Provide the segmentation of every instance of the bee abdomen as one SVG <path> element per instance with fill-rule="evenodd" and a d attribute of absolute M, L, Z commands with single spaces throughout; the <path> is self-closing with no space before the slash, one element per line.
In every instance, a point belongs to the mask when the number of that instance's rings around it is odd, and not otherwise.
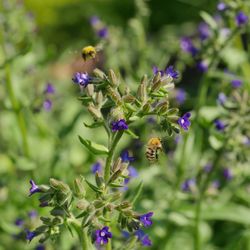
<path fill-rule="evenodd" d="M 156 150 L 151 148 L 147 148 L 146 153 L 146 157 L 148 160 L 148 161 L 152 162 L 157 160 L 158 158 L 157 151 Z"/>

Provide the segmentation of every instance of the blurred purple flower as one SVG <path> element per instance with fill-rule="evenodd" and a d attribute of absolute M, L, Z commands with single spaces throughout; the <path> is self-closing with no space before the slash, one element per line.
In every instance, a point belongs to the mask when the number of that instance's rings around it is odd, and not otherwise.
<path fill-rule="evenodd" d="M 211 34 L 211 30 L 208 24 L 204 22 L 201 22 L 198 27 L 199 36 L 202 41 L 203 41 L 210 37 Z"/>
<path fill-rule="evenodd" d="M 203 61 L 199 61 L 196 66 L 197 66 L 197 68 L 199 71 L 204 73 L 205 72 L 208 70 L 208 66 L 207 62 Z"/>
<path fill-rule="evenodd" d="M 174 141 L 177 145 L 182 139 L 182 136 L 180 135 L 176 135 L 175 139 L 174 137 Z"/>
<path fill-rule="evenodd" d="M 186 93 L 183 89 L 179 88 L 178 90 L 177 88 L 176 95 L 176 99 L 177 103 L 181 105 L 182 104 L 185 102 L 186 98 Z"/>
<path fill-rule="evenodd" d="M 128 239 L 130 237 L 130 233 L 128 231 L 122 230 L 121 233 L 124 238 Z"/>
<path fill-rule="evenodd" d="M 43 107 L 46 111 L 50 111 L 52 107 L 52 101 L 48 99 L 47 99 L 46 100 L 45 99 L 43 103 Z"/>
<path fill-rule="evenodd" d="M 131 178 L 135 178 L 138 177 L 138 173 L 136 169 L 132 166 L 130 166 L 128 167 L 129 175 L 128 173 L 129 178 L 127 178 L 124 180 L 124 184 L 128 184 Z"/>
<path fill-rule="evenodd" d="M 138 240 L 140 240 L 142 245 L 145 246 L 151 246 L 152 244 L 151 240 L 149 239 L 148 235 L 147 235 L 140 229 L 135 232 L 135 236 L 137 236 Z"/>
<path fill-rule="evenodd" d="M 126 130 L 128 129 L 128 125 L 127 125 L 125 120 L 124 119 L 120 119 L 120 120 L 112 122 L 112 132 L 120 131 L 122 130 Z"/>
<path fill-rule="evenodd" d="M 225 103 L 227 99 L 226 95 L 222 92 L 220 93 L 219 94 L 217 99 L 217 103 L 220 105 L 224 105 L 224 103 Z"/>
<path fill-rule="evenodd" d="M 15 225 L 21 228 L 24 224 L 24 220 L 21 218 L 17 218 L 15 221 Z"/>
<path fill-rule="evenodd" d="M 230 169 L 228 168 L 224 168 L 223 171 L 223 177 L 228 181 L 232 179 L 233 177 L 233 175 Z"/>
<path fill-rule="evenodd" d="M 85 87 L 89 84 L 90 80 L 90 78 L 88 74 L 89 73 L 86 73 L 76 72 L 73 77 L 72 80 L 75 83 Z"/>
<path fill-rule="evenodd" d="M 120 156 L 122 160 L 122 162 L 131 162 L 135 160 L 135 157 L 131 156 L 129 156 L 129 154 L 128 150 L 124 150 L 121 154 L 121 156 Z"/>
<path fill-rule="evenodd" d="M 249 19 L 247 15 L 242 11 L 241 11 L 239 12 L 238 12 L 235 18 L 236 23 L 238 26 L 242 26 L 246 24 L 247 23 Z"/>
<path fill-rule="evenodd" d="M 40 192 L 42 191 L 39 189 L 39 188 L 32 179 L 30 181 L 31 187 L 29 191 L 30 193 L 29 197 L 30 196 L 35 193 Z"/>
<path fill-rule="evenodd" d="M 167 67 L 165 71 L 165 74 L 168 76 L 172 77 L 173 79 L 177 79 L 179 77 L 179 73 L 176 71 L 175 71 L 173 66 L 172 65 L 168 67 Z"/>
<path fill-rule="evenodd" d="M 215 128 L 219 131 L 224 131 L 224 129 L 225 129 L 227 125 L 222 121 L 220 119 L 216 119 L 214 122 Z"/>
<path fill-rule="evenodd" d="M 242 142 L 244 145 L 249 146 L 250 146 L 250 138 L 248 136 L 244 136 Z"/>
<path fill-rule="evenodd" d="M 204 172 L 209 173 L 211 171 L 213 167 L 211 163 L 207 163 L 204 167 L 204 169 L 203 167 Z"/>
<path fill-rule="evenodd" d="M 37 211 L 33 210 L 29 211 L 28 214 L 29 218 L 31 218 L 32 219 L 37 217 L 38 215 Z"/>
<path fill-rule="evenodd" d="M 35 237 L 37 236 L 37 233 L 34 231 L 32 231 L 26 230 L 26 239 L 30 241 Z"/>
<path fill-rule="evenodd" d="M 238 88 L 242 86 L 242 81 L 238 79 L 235 79 L 231 81 L 231 84 L 233 88 Z"/>
<path fill-rule="evenodd" d="M 183 116 L 178 119 L 178 123 L 180 126 L 181 127 L 185 130 L 188 130 L 189 126 L 190 128 L 191 123 L 189 119 L 191 117 L 191 113 L 189 111 L 187 114 L 186 112 Z"/>
<path fill-rule="evenodd" d="M 104 27 L 102 28 L 98 30 L 97 29 L 97 34 L 99 37 L 104 39 L 108 37 L 108 28 L 106 27 Z"/>
<path fill-rule="evenodd" d="M 54 94 L 55 93 L 55 89 L 54 86 L 50 83 L 48 83 L 45 88 L 44 91 L 45 94 Z"/>
<path fill-rule="evenodd" d="M 162 77 L 164 75 L 164 71 L 162 70 L 158 70 L 160 69 L 156 66 L 153 66 L 152 70 L 154 71 L 152 72 L 156 75 L 159 71 Z"/>
<path fill-rule="evenodd" d="M 100 20 L 98 16 L 91 16 L 89 20 L 90 24 L 93 26 L 94 26 L 100 22 Z"/>
<path fill-rule="evenodd" d="M 110 228 L 106 226 L 102 228 L 103 229 L 97 230 L 95 232 L 95 241 L 97 245 L 101 245 L 109 243 L 108 242 L 109 238 L 112 238 L 112 233 L 108 231 L 109 229 Z"/>
<path fill-rule="evenodd" d="M 45 245 L 41 244 L 40 244 L 36 246 L 35 250 L 45 250 Z"/>
<path fill-rule="evenodd" d="M 149 212 L 149 213 L 142 215 L 139 217 L 140 222 L 145 226 L 143 227 L 149 227 L 151 226 L 153 222 L 152 223 L 151 217 L 153 216 L 153 212 Z"/>
<path fill-rule="evenodd" d="M 91 168 L 91 172 L 95 174 L 97 172 L 99 172 L 100 173 L 102 169 L 102 166 L 100 162 L 97 162 L 93 164 Z"/>
<path fill-rule="evenodd" d="M 45 207 L 49 206 L 49 203 L 46 201 L 40 201 L 39 207 Z"/>
<path fill-rule="evenodd" d="M 196 180 L 194 179 L 189 179 L 185 180 L 181 187 L 182 191 L 185 192 L 191 192 L 193 188 L 196 184 Z"/>
<path fill-rule="evenodd" d="M 220 186 L 220 181 L 218 180 L 214 180 L 212 183 L 212 187 L 216 189 L 218 189 Z"/>
<path fill-rule="evenodd" d="M 220 11 L 224 11 L 229 7 L 223 2 L 219 2 L 217 5 L 217 10 Z"/>
<path fill-rule="evenodd" d="M 187 37 L 183 37 L 183 39 L 182 37 L 180 43 L 181 49 L 185 52 L 190 53 L 193 57 L 196 56 L 199 51 L 193 44 L 192 40 L 191 39 Z"/>

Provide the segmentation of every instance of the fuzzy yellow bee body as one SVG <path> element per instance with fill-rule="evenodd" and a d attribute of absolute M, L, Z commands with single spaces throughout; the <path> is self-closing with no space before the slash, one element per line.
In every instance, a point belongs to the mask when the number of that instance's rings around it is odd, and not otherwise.
<path fill-rule="evenodd" d="M 159 149 L 160 150 L 162 151 L 162 146 L 161 139 L 157 137 L 154 137 L 150 139 L 147 144 L 146 151 L 146 157 L 148 160 L 148 161 L 153 163 L 154 162 L 158 160 Z"/>
<path fill-rule="evenodd" d="M 84 60 L 85 61 L 89 58 L 95 58 L 95 57 L 97 53 L 96 48 L 92 46 L 87 46 L 83 48 L 82 51 L 82 57 Z"/>

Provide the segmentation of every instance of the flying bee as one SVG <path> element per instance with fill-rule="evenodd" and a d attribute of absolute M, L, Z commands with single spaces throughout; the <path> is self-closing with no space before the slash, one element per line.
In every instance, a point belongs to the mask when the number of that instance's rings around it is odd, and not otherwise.
<path fill-rule="evenodd" d="M 146 157 L 148 160 L 148 161 L 152 163 L 158 160 L 159 149 L 160 150 L 162 151 L 162 143 L 160 138 L 158 137 L 154 137 L 150 139 L 147 144 L 146 151 Z"/>
<path fill-rule="evenodd" d="M 85 61 L 90 58 L 95 58 L 97 53 L 97 51 L 95 47 L 91 46 L 87 46 L 83 48 L 82 51 L 82 57 L 84 60 Z"/>

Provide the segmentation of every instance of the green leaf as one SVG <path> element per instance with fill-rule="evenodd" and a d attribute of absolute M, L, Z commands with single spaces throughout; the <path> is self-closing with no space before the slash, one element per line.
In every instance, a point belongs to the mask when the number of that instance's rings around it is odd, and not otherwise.
<path fill-rule="evenodd" d="M 89 182 L 90 181 L 85 180 L 85 181 L 92 190 L 99 193 L 102 193 L 100 189 L 94 185 Z"/>
<path fill-rule="evenodd" d="M 129 129 L 128 129 L 124 131 L 126 132 L 125 133 L 129 135 L 134 139 L 138 139 L 140 137 L 138 136 Z"/>
<path fill-rule="evenodd" d="M 92 153 L 97 155 L 108 154 L 109 152 L 108 148 L 105 147 L 105 146 L 98 144 L 86 139 L 84 139 L 80 136 L 78 136 L 79 139 L 82 144 Z"/>
<path fill-rule="evenodd" d="M 85 123 L 83 123 L 85 127 L 90 128 L 97 128 L 103 125 L 105 123 L 101 122 L 95 122 L 89 125 Z"/>
<path fill-rule="evenodd" d="M 206 12 L 202 11 L 201 10 L 200 15 L 202 18 L 211 28 L 215 30 L 216 28 L 217 30 L 217 24 L 213 17 Z"/>
<path fill-rule="evenodd" d="M 143 182 L 140 182 L 135 191 L 135 195 L 134 193 L 133 198 L 131 202 L 133 204 L 135 204 L 137 200 L 141 194 L 143 187 Z"/>
<path fill-rule="evenodd" d="M 231 221 L 237 223 L 248 225 L 250 225 L 250 209 L 246 207 L 239 205 L 234 204 L 230 204 L 226 203 L 228 204 L 222 205 L 216 204 L 208 206 L 207 205 L 202 213 L 202 215 L 203 219 L 212 220 L 220 220 Z"/>

